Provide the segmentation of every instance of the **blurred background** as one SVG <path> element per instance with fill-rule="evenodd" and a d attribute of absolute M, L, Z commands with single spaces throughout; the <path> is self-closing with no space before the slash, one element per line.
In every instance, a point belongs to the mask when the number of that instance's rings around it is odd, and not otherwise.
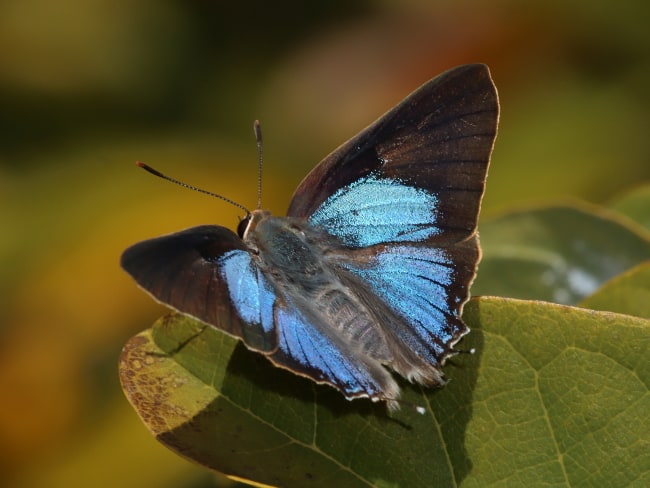
<path fill-rule="evenodd" d="M 164 312 L 118 268 L 121 250 L 136 241 L 199 224 L 214 223 L 235 227 L 242 212 L 217 200 L 176 188 L 141 171 L 132 164 L 139 159 L 181 180 L 223 194 L 251 208 L 256 204 L 256 151 L 251 122 L 262 120 L 265 156 L 263 206 L 283 215 L 295 186 L 321 158 L 435 74 L 461 63 L 484 62 L 490 66 L 502 103 L 501 123 L 483 210 L 483 218 L 517 204 L 575 196 L 598 204 L 650 179 L 650 36 L 647 1 L 603 2 L 588 0 L 521 2 L 514 0 L 444 2 L 419 0 L 396 2 L 378 0 L 247 2 L 148 0 L 4 0 L 0 5 L 0 403 L 0 485 L 10 487 L 212 487 L 216 478 L 160 446 L 142 425 L 120 391 L 116 364 L 122 345 Z"/>

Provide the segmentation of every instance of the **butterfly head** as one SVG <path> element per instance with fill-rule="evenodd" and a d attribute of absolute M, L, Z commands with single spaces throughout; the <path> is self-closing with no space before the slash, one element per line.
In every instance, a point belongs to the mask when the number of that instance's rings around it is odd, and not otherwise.
<path fill-rule="evenodd" d="M 270 211 L 258 209 L 251 212 L 248 212 L 245 217 L 241 219 L 237 227 L 237 234 L 242 240 L 246 240 L 249 235 L 257 226 L 261 221 L 266 219 L 271 216 Z"/>

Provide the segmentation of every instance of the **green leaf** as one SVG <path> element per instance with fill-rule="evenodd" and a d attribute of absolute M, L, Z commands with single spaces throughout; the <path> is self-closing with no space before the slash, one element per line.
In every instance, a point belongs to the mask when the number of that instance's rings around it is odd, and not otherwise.
<path fill-rule="evenodd" d="M 484 340 L 479 376 L 473 397 L 474 413 L 467 429 L 466 448 L 474 463 L 475 486 L 505 485 L 584 486 L 645 486 L 650 480 L 650 377 L 650 363 L 647 359 L 650 343 L 650 322 L 633 317 L 536 302 L 525 302 L 502 299 L 485 299 L 474 303 L 466 312 L 468 322 L 480 321 Z"/>
<path fill-rule="evenodd" d="M 120 375 L 125 393 L 149 429 L 164 444 L 184 456 L 226 474 L 278 486 L 412 487 L 499 486 L 623 486 L 650 483 L 650 360 L 650 322 L 639 318 L 545 303 L 485 297 L 468 302 L 464 317 L 473 330 L 462 346 L 477 348 L 477 355 L 464 354 L 451 359 L 445 369 L 451 381 L 441 390 L 425 390 L 404 383 L 403 400 L 426 407 L 425 416 L 406 406 L 389 416 L 384 406 L 364 400 L 346 401 L 341 394 L 275 367 L 224 334 L 179 315 L 171 315 L 129 341 L 120 360 Z"/>
<path fill-rule="evenodd" d="M 124 390 L 143 420 L 160 441 L 180 454 L 224 473 L 278 486 L 343 486 L 348 487 L 391 486 L 391 479 L 434 481 L 449 487 L 453 476 L 439 434 L 413 442 L 412 429 L 419 429 L 418 425 L 428 425 L 427 418 L 405 408 L 396 419 L 387 416 L 385 406 L 364 401 L 350 402 L 332 388 L 320 386 L 271 365 L 265 358 L 249 351 L 237 341 L 179 315 L 174 315 L 156 323 L 153 329 L 146 331 L 129 341 L 122 357 L 120 371 Z M 461 434 L 466 415 L 460 415 L 454 424 Z M 412 389 L 407 396 L 422 403 L 422 396 Z M 458 437 L 449 441 L 451 447 L 462 452 Z M 464 390 L 465 404 L 469 403 L 471 390 Z M 399 451 L 407 451 L 408 457 L 399 456 Z"/>
<path fill-rule="evenodd" d="M 483 256 L 476 281 L 471 288 L 474 295 L 497 295 L 517 298 L 545 300 L 558 303 L 575 304 L 592 293 L 606 281 L 641 262 L 650 258 L 650 239 L 648 234 L 639 232 L 623 222 L 612 212 L 582 204 L 571 206 L 549 206 L 527 211 L 516 211 L 486 222 L 480 226 L 480 233 Z"/>
<path fill-rule="evenodd" d="M 650 319 L 650 261 L 647 261 L 616 277 L 609 281 L 593 294 L 585 299 L 580 303 L 581 307 L 599 310 L 606 310 Z"/>
<path fill-rule="evenodd" d="M 625 215 L 647 229 L 650 229 L 650 185 L 644 185 L 628 192 L 611 203 L 609 207 Z"/>

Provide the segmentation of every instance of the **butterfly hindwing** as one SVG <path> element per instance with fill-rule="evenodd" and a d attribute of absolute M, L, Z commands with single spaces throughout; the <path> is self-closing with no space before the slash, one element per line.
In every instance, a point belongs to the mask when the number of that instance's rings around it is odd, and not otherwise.
<path fill-rule="evenodd" d="M 291 303 L 291 306 L 277 308 L 275 318 L 278 325 L 279 338 L 278 349 L 268 358 L 275 364 L 312 379 L 317 382 L 331 385 L 340 390 L 348 398 L 366 397 L 385 400 L 398 398 L 399 389 L 395 381 L 385 369 L 377 362 L 367 360 L 341 338 L 334 334 L 335 330 L 316 319 L 306 317 L 305 311 L 309 311 L 309 306 L 298 307 Z"/>
<path fill-rule="evenodd" d="M 355 281 L 352 287 L 368 306 L 376 312 L 376 320 L 381 330 L 390 353 L 390 360 L 383 362 L 403 376 L 427 385 L 443 384 L 440 367 L 453 351 L 453 347 L 469 330 L 460 319 L 460 310 L 469 293 L 468 289 L 475 272 L 475 265 L 478 260 L 478 247 L 475 237 L 448 248 L 434 248 L 422 245 L 402 244 L 382 245 L 354 251 L 350 255 L 351 259 L 339 261 L 340 273 L 351 273 Z"/>

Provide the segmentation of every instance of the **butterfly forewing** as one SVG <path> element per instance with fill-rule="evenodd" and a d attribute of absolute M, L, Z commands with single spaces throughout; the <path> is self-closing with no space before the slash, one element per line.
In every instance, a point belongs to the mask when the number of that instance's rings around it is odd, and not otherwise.
<path fill-rule="evenodd" d="M 459 240 L 472 234 L 475 230 L 491 152 L 496 134 L 498 118 L 498 97 L 488 69 L 484 64 L 462 66 L 448 71 L 429 81 L 366 129 L 334 151 L 309 173 L 297 189 L 289 206 L 288 215 L 309 218 L 332 195 L 364 178 L 377 179 L 425 191 L 437 200 L 435 207 L 436 220 L 430 224 L 439 227 L 438 240 Z"/>
<path fill-rule="evenodd" d="M 369 309 L 375 312 L 376 320 L 390 354 L 390 360 L 382 361 L 403 376 L 427 385 L 443 384 L 440 366 L 453 351 L 453 347 L 460 338 L 469 331 L 460 318 L 460 308 L 467 298 L 469 285 L 475 273 L 475 264 L 478 259 L 478 248 L 475 236 L 451 247 L 443 248 L 402 244 L 378 246 L 350 252 L 352 259 L 342 260 L 339 266 L 359 279 L 352 288 L 362 297 Z"/>
<path fill-rule="evenodd" d="M 229 229 L 218 226 L 200 226 L 157 238 L 144 241 L 130 247 L 122 254 L 121 265 L 135 280 L 144 289 L 160 302 L 237 337 L 242 338 L 248 347 L 260 351 L 268 351 L 275 348 L 277 343 L 276 330 L 268 323 L 273 319 L 261 313 L 268 310 L 269 293 L 265 283 L 259 283 L 256 267 L 250 262 L 248 250 L 241 239 Z M 232 268 L 236 264 L 238 273 L 234 278 Z M 242 310 L 251 312 L 246 314 Z"/>

